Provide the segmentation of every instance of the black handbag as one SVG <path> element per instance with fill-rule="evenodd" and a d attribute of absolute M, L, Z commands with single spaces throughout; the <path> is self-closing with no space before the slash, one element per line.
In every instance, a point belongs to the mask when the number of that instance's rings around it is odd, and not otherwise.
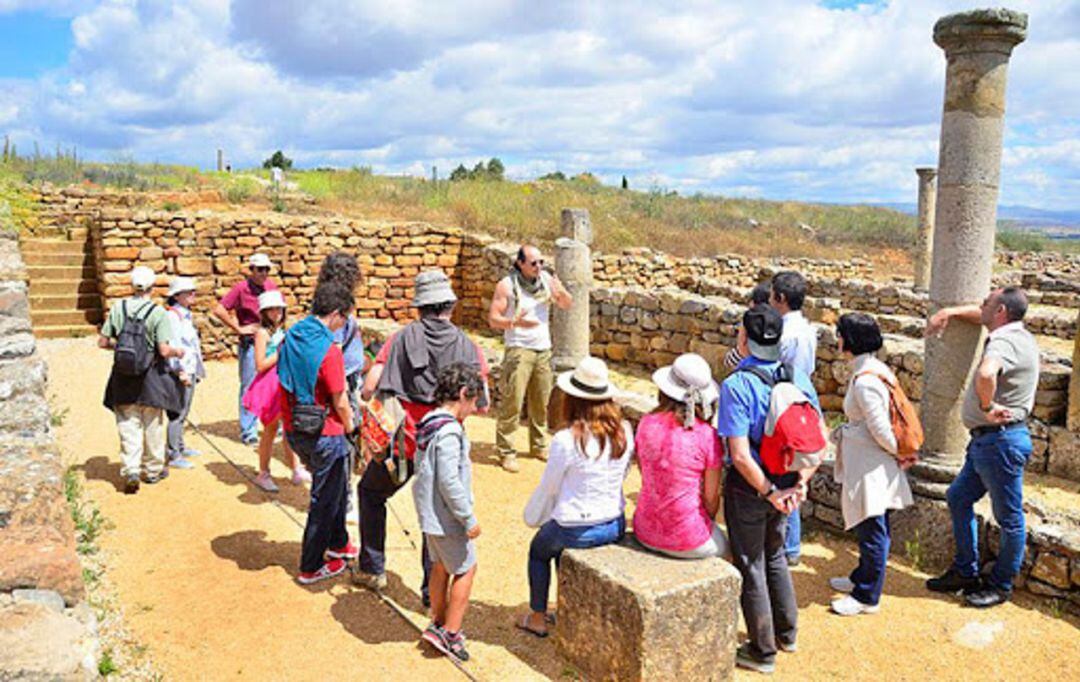
<path fill-rule="evenodd" d="M 292 404 L 292 431 L 299 435 L 312 438 L 317 438 L 321 436 L 329 411 L 323 406 L 316 405 L 298 404 Z"/>

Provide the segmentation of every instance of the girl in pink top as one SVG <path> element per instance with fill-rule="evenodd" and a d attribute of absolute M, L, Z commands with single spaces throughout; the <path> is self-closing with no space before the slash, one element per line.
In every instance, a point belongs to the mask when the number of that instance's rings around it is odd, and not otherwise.
<path fill-rule="evenodd" d="M 634 442 L 642 477 L 642 484 L 633 521 L 635 535 L 638 541 L 649 549 L 677 558 L 693 559 L 729 555 L 728 544 L 723 531 L 713 520 L 718 510 L 720 498 L 721 443 L 712 422 L 718 398 L 718 391 L 707 362 L 698 354 L 683 354 L 672 365 L 656 371 L 652 377 L 659 390 L 659 407 L 641 419 Z"/>

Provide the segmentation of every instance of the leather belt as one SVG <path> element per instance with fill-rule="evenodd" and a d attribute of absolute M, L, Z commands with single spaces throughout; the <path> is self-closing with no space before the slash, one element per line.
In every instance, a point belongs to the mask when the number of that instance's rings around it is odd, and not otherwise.
<path fill-rule="evenodd" d="M 987 425 L 974 428 L 969 431 L 971 438 L 975 438 L 992 433 L 999 433 L 1026 425 L 1025 421 L 1015 421 L 1010 423 Z"/>

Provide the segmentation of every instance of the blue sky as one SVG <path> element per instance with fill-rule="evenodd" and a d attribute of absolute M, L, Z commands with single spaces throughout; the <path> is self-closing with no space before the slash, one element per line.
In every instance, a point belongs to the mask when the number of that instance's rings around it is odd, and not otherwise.
<path fill-rule="evenodd" d="M 281 147 L 301 165 L 368 165 L 380 172 L 426 174 L 498 155 L 514 178 L 531 178 L 550 171 L 590 171 L 613 183 L 625 174 L 635 188 L 657 186 L 686 192 L 838 202 L 915 201 L 916 167 L 936 163 L 945 65 L 942 51 L 931 42 L 932 23 L 943 14 L 970 8 L 970 0 L 754 0 L 612 0 L 608 2 L 459 0 L 453 3 L 363 0 L 0 0 L 0 130 L 24 149 L 75 145 L 92 159 L 123 156 L 209 167 L 219 146 L 236 167 L 256 164 Z M 1010 68 L 1000 202 L 1052 209 L 1077 209 L 1080 201 L 1080 0 L 1012 0 L 1008 6 L 1030 13 L 1029 39 L 1016 49 Z"/>

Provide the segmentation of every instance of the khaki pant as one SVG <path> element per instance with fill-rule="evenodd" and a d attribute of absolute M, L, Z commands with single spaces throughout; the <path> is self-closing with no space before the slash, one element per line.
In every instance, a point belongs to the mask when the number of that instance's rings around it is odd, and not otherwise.
<path fill-rule="evenodd" d="M 164 410 L 142 405 L 133 404 L 116 406 L 115 415 L 121 444 L 122 478 L 138 477 L 144 462 L 146 476 L 158 476 L 165 466 L 166 419 Z"/>
<path fill-rule="evenodd" d="M 517 347 L 506 348 L 501 368 L 502 394 L 496 436 L 496 447 L 499 455 L 504 457 L 516 454 L 511 439 L 517 428 L 523 399 L 526 403 L 531 455 L 541 457 L 546 453 L 547 441 L 547 405 L 553 386 L 550 350 L 538 351 Z"/>

